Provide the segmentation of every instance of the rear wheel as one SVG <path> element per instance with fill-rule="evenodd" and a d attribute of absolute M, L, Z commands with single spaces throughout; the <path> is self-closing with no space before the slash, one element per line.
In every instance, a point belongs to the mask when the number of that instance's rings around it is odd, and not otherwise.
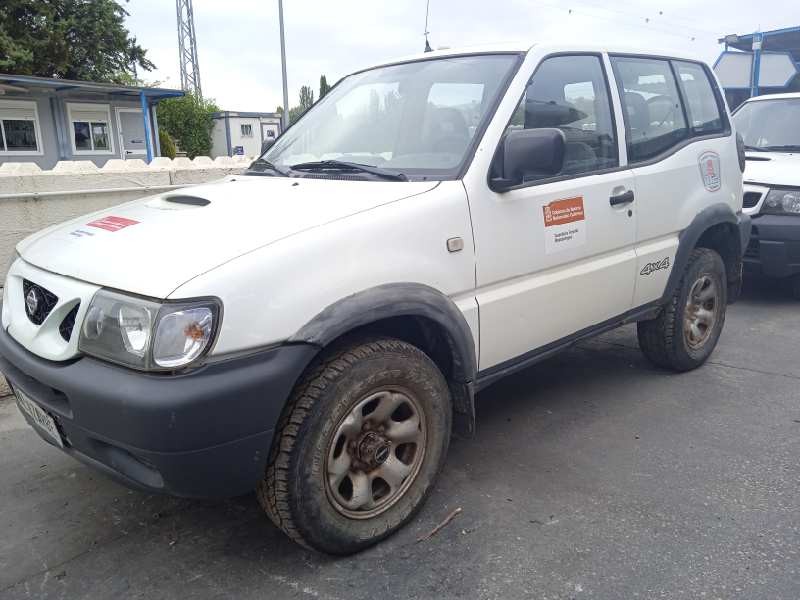
<path fill-rule="evenodd" d="M 697 248 L 692 253 L 680 282 L 669 302 L 655 319 L 638 322 L 637 327 L 639 345 L 646 357 L 656 365 L 678 371 L 686 371 L 702 366 L 716 346 L 724 324 L 727 304 L 727 291 L 725 266 L 719 254 L 711 249 Z"/>
<path fill-rule="evenodd" d="M 283 416 L 272 449 L 265 478 L 256 490 L 261 504 L 274 523 L 298 543 L 330 554 L 348 554 L 361 550 L 386 537 L 406 523 L 421 506 L 443 462 L 449 441 L 451 422 L 450 392 L 442 375 L 434 363 L 420 349 L 399 340 L 383 339 L 353 344 L 325 355 L 320 362 L 297 386 Z"/>

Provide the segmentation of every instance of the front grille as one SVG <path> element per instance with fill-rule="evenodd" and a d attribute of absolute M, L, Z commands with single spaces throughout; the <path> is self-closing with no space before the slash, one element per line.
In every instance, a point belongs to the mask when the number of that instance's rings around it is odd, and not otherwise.
<path fill-rule="evenodd" d="M 743 198 L 743 208 L 751 208 L 755 207 L 758 203 L 760 199 L 762 194 L 759 192 L 755 192 L 751 191 L 749 192 L 745 192 Z"/>
<path fill-rule="evenodd" d="M 26 309 L 26 313 L 30 321 L 36 325 L 41 325 L 58 302 L 58 297 L 44 288 L 25 279 L 23 281 L 23 299 Z"/>
<path fill-rule="evenodd" d="M 77 305 L 73 307 L 65 317 L 59 326 L 59 331 L 62 338 L 69 343 L 75 324 L 76 317 L 80 304 L 79 302 Z"/>

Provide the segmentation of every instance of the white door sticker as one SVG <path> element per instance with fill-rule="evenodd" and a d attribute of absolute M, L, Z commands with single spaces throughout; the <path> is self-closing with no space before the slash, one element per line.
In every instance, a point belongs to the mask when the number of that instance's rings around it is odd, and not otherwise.
<path fill-rule="evenodd" d="M 707 151 L 700 155 L 698 162 L 703 183 L 707 191 L 712 192 L 719 190 L 721 187 L 720 162 L 720 156 L 715 152 L 711 151 Z"/>
<path fill-rule="evenodd" d="M 586 240 L 584 202 L 582 196 L 553 201 L 543 206 L 543 212 L 545 236 L 545 250 L 547 254 L 582 246 Z"/>

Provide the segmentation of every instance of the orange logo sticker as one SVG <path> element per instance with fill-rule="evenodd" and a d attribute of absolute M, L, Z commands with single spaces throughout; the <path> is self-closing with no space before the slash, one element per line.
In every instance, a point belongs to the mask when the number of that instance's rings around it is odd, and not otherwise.
<path fill-rule="evenodd" d="M 543 207 L 544 219 L 545 227 L 561 225 L 585 220 L 584 205 L 583 196 L 575 197 L 553 201 Z"/>

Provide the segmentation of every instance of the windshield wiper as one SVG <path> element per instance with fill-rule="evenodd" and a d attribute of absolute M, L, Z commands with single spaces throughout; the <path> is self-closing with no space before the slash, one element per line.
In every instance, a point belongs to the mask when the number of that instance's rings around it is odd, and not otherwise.
<path fill-rule="evenodd" d="M 324 160 L 296 164 L 291 166 L 291 170 L 298 171 L 306 170 L 311 171 L 340 171 L 361 172 L 366 173 L 389 180 L 398 181 L 408 181 L 408 177 L 404 174 L 399 172 L 387 170 L 380 167 L 350 162 L 334 160 Z"/>
<path fill-rule="evenodd" d="M 744 149 L 750 151 L 754 151 L 763 152 L 768 150 L 764 147 L 761 147 L 748 145 L 744 145 Z"/>
<path fill-rule="evenodd" d="M 800 151 L 800 145 L 796 144 L 791 145 L 775 145 L 762 147 L 762 150 L 767 151 L 773 151 L 782 152 L 780 151 L 789 152 L 796 152 Z"/>
<path fill-rule="evenodd" d="M 287 173 L 270 162 L 263 158 L 257 158 L 248 168 L 247 173 L 257 175 L 272 175 L 267 171 L 271 171 L 285 177 Z"/>

